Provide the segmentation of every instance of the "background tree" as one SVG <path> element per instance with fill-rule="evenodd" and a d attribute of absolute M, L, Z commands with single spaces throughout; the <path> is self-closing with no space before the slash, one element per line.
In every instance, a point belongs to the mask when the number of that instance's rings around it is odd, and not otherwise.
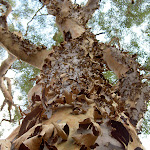
<path fill-rule="evenodd" d="M 118 46 L 120 42 L 121 44 L 121 47 L 125 47 L 123 48 L 127 49 L 127 47 L 122 45 L 126 45 L 124 43 L 122 44 L 121 42 L 122 36 L 120 35 L 124 35 L 121 33 L 126 30 L 119 28 L 119 23 L 118 26 L 118 30 L 116 26 L 116 24 L 112 24 L 113 21 L 114 23 L 114 19 L 112 22 L 110 19 L 110 18 L 114 18 L 112 16 L 115 16 L 115 22 L 118 17 L 116 16 L 119 14 L 114 11 L 118 9 L 111 10 L 113 9 L 112 5 L 115 7 L 116 6 L 121 9 L 118 10 L 121 12 L 120 14 L 124 14 L 120 11 L 123 11 L 122 7 L 125 6 L 125 7 L 128 6 L 125 10 L 128 9 L 128 12 L 132 11 L 130 10 L 132 7 L 133 9 L 133 7 L 130 2 L 125 5 L 121 5 L 115 1 L 114 0 L 111 4 L 110 10 L 111 8 L 110 12 L 109 9 L 107 10 L 108 14 L 107 16 L 111 15 L 110 16 L 112 17 L 109 18 L 108 23 L 106 20 L 106 18 L 104 22 L 101 21 L 105 18 L 102 17 L 98 23 L 101 25 L 101 29 L 102 29 L 104 33 L 104 30 L 106 35 L 107 33 L 108 38 L 106 38 L 108 42 L 109 40 L 110 42 L 110 38 L 114 37 L 119 37 L 119 41 L 117 40 L 111 41 L 117 43 Z M 39 29 L 38 29 L 34 27 L 35 23 L 33 26 L 27 27 L 28 31 L 28 32 L 24 31 L 23 30 L 23 25 L 20 24 L 22 23 L 18 23 L 15 28 L 17 27 L 21 29 L 22 29 L 22 33 L 23 33 L 30 38 L 31 36 L 31 40 L 35 43 L 39 44 L 39 43 L 40 39 L 42 40 L 46 37 L 47 38 L 49 37 L 44 36 L 44 37 L 38 35 L 40 32 L 41 28 Z M 129 14 L 124 16 L 127 18 L 121 22 L 122 21 L 118 20 L 122 23 L 120 24 L 125 24 L 124 26 L 130 28 L 133 26 L 136 21 L 133 24 L 132 21 L 131 17 Z M 20 14 L 25 15 L 25 19 L 29 17 L 29 12 L 28 14 L 26 13 L 27 7 L 29 7 L 28 3 L 24 2 L 22 4 L 26 7 L 23 7 L 25 12 L 23 14 L 22 12 L 24 11 L 18 9 L 19 15 L 18 15 L 14 13 L 16 17 L 17 18 Z M 42 21 L 41 20 L 37 23 L 42 23 L 42 27 L 44 27 L 44 23 L 48 20 L 48 15 L 45 13 L 46 14 L 34 15 L 36 17 L 41 17 Z M 15 69 L 22 69 L 24 65 L 24 63 L 20 64 L 22 65 L 16 63 L 12 68 Z M 27 92 L 27 85 L 22 82 L 25 87 L 21 86 L 22 89 Z M 140 3 L 139 5 L 137 2 L 137 7 L 141 7 L 142 5 L 146 5 L 146 2 L 143 1 L 142 4 Z M 132 41 L 134 41 L 132 45 L 134 46 L 141 47 L 137 45 L 141 43 L 139 42 L 135 43 L 135 40 Z M 54 37 L 54 39 L 59 39 L 59 36 L 56 38 L 59 32 L 57 32 Z M 25 71 L 28 77 L 29 77 L 29 73 L 31 75 L 30 71 L 23 70 Z M 99 16 L 96 14 L 100 14 L 100 16 L 102 16 L 101 12 L 97 12 L 94 17 Z M 44 43 L 46 46 L 50 48 L 51 46 L 47 45 L 45 41 L 50 42 L 47 40 L 45 40 Z M 106 76 L 109 72 L 105 70 L 103 72 L 105 75 Z M 144 15 L 141 17 L 146 18 L 148 15 L 148 13 L 147 14 L 145 13 L 145 17 Z M 29 33 L 31 34 L 27 34 L 30 31 L 28 30 L 33 31 L 34 29 L 34 36 L 32 32 Z M 146 13 L 147 11 L 144 7 L 143 9 Z M 124 23 L 125 21 L 125 20 L 129 22 L 127 23 L 126 24 Z M 28 67 L 27 70 L 31 70 L 32 69 Z M 97 32 L 94 29 L 93 27 L 93 32 Z M 40 12 L 38 8 L 38 11 L 35 12 L 39 13 Z M 34 12 L 32 9 L 31 11 L 27 11 L 30 12 Z M 131 45 L 130 43 L 130 48 L 132 51 Z M 113 30 L 116 33 L 112 33 Z M 140 56 L 142 56 L 142 53 L 140 53 Z M 136 8 L 135 12 L 135 14 L 137 10 Z M 91 27 L 91 22 L 89 24 Z M 142 25 L 140 24 L 136 23 L 138 24 L 136 25 Z M 36 29 L 37 30 L 37 36 L 36 33 Z M 140 17 L 140 21 L 142 20 Z M 111 14 L 113 13 L 116 15 Z M 105 27 L 106 25 L 107 24 L 107 27 Z M 130 9 L 129 8 L 128 7 L 130 6 Z M 20 10 L 21 12 L 21 13 L 19 12 Z M 39 40 L 39 41 L 37 41 L 35 40 Z M 41 45 L 40 49 L 42 47 Z M 107 5 L 108 7 L 108 2 Z M 141 10 L 140 13 L 142 12 Z M 59 42 L 58 40 L 58 42 L 57 45 Z M 130 16 L 130 18 L 128 17 Z M 44 18 L 45 16 L 46 18 Z M 45 19 L 45 21 L 43 20 Z M 142 21 L 141 23 L 143 23 Z M 115 27 L 113 27 L 114 25 Z M 110 30 L 111 28 L 111 32 Z M 132 25 L 129 25 L 130 24 Z M 27 80 L 28 82 L 28 79 Z"/>

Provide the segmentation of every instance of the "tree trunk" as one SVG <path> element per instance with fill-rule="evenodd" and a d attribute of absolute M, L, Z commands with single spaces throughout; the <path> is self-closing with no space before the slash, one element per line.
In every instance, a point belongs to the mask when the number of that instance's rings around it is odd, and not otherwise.
<path fill-rule="evenodd" d="M 64 42 L 59 45 L 61 46 L 53 46 L 52 51 L 48 54 L 46 59 L 43 57 L 44 62 L 40 77 L 37 81 L 37 84 L 30 91 L 28 96 L 29 104 L 28 112 L 23 120 L 21 125 L 5 140 L 1 141 L 1 149 L 7 149 L 6 146 L 10 142 L 11 149 L 28 150 L 35 150 L 39 149 L 50 150 L 62 150 L 66 149 L 75 150 L 88 150 L 92 149 L 101 150 L 110 150 L 114 149 L 119 150 L 144 150 L 144 149 L 137 135 L 137 124 L 146 110 L 146 103 L 149 98 L 149 88 L 147 84 L 142 82 L 143 78 L 138 71 L 139 65 L 132 56 L 127 55 L 120 51 L 116 47 L 111 46 L 111 42 L 108 44 L 98 43 L 95 36 L 86 26 L 87 21 L 90 19 L 95 10 L 99 8 L 99 0 L 89 0 L 85 6 L 81 7 L 77 5 L 73 5 L 69 0 L 59 1 L 54 0 L 52 1 L 47 0 L 42 3 L 46 6 L 49 14 L 56 16 L 56 22 L 64 37 Z M 116 74 L 119 80 L 117 86 L 113 86 L 104 78 L 103 73 L 106 69 L 106 66 Z M 8 44 L 3 42 L 5 47 Z M 39 55 L 40 62 L 42 60 Z M 26 52 L 28 49 L 24 48 Z M 17 49 L 21 51 L 23 49 Z"/>

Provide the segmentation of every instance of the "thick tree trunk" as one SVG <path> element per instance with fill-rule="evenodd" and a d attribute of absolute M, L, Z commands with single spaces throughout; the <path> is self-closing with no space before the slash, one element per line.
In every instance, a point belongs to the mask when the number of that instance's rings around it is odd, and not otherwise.
<path fill-rule="evenodd" d="M 149 98 L 149 87 L 144 83 L 142 83 L 142 77 L 137 70 L 138 70 L 138 64 L 132 57 L 122 53 L 115 47 L 112 47 L 111 44 L 98 43 L 95 37 L 86 26 L 87 21 L 90 19 L 95 10 L 99 7 L 99 0 L 89 0 L 86 6 L 82 7 L 72 4 L 69 0 L 65 0 L 61 2 L 47 0 L 45 3 L 49 13 L 55 15 L 57 23 L 64 36 L 64 42 L 59 45 L 61 46 L 54 46 L 52 50 L 44 61 L 41 73 L 41 77 L 37 82 L 34 88 L 30 90 L 28 97 L 30 104 L 26 115 L 20 127 L 15 130 L 5 141 L 1 141 L 1 147 L 6 145 L 6 143 L 12 142 L 12 149 L 28 150 L 47 149 L 62 150 L 66 149 L 75 150 L 90 150 L 88 149 L 110 150 L 114 149 L 119 150 L 144 150 L 144 149 L 137 135 L 136 124 L 143 116 L 143 114 L 146 110 L 146 103 Z M 103 73 L 106 69 L 106 64 L 116 74 L 119 79 L 118 87 L 110 85 L 103 75 Z"/>

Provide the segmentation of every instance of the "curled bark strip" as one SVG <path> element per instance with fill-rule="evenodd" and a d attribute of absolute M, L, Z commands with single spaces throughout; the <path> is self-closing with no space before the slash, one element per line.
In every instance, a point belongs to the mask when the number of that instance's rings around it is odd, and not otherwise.
<path fill-rule="evenodd" d="M 138 122 L 142 117 L 143 119 L 143 114 L 145 113 L 146 109 L 146 104 L 149 100 L 150 93 L 149 95 L 149 93 L 150 89 L 147 84 L 142 82 L 142 78 L 143 80 L 145 78 L 139 74 L 141 73 L 137 70 L 141 67 L 140 66 L 135 60 L 134 55 L 129 55 L 126 53 L 120 51 L 115 47 L 110 46 L 110 45 L 112 41 L 111 41 L 108 46 L 109 47 L 106 46 L 103 51 L 103 58 L 108 66 L 110 70 L 111 70 L 116 74 L 119 79 L 119 83 L 118 90 L 119 96 L 121 96 L 121 101 L 124 101 L 125 103 L 125 110 L 127 114 L 129 114 L 130 121 L 132 124 L 132 125 L 136 126 Z"/>

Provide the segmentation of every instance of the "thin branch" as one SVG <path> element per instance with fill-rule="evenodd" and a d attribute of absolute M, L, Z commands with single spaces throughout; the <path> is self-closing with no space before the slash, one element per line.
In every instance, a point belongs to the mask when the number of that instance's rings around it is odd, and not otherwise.
<path fill-rule="evenodd" d="M 1 112 L 6 104 L 6 101 L 4 100 L 2 105 L 1 106 L 1 110 L 0 108 Z"/>
<path fill-rule="evenodd" d="M 42 7 L 37 10 L 37 11 L 31 19 L 27 24 L 27 29 L 25 35 L 26 37 L 27 35 L 27 34 L 29 27 L 29 23 L 36 17 L 38 12 L 45 6 L 43 5 Z"/>
<path fill-rule="evenodd" d="M 148 68 L 144 66 L 143 65 L 140 69 L 140 70 L 144 70 L 145 71 L 150 72 L 150 68 Z"/>
<path fill-rule="evenodd" d="M 2 122 L 1 120 L 0 124 L 4 121 L 10 122 L 10 123 L 14 122 L 14 119 L 9 119 L 11 120 L 7 119 L 2 119 Z"/>
<path fill-rule="evenodd" d="M 0 77 L 2 77 L 6 74 L 8 70 L 14 62 L 14 60 L 15 62 L 17 58 L 13 55 L 11 54 L 9 54 L 7 59 L 2 62 L 0 68 Z"/>
<path fill-rule="evenodd" d="M 100 5 L 99 6 L 99 1 L 101 0 L 88 0 L 88 1 L 84 7 L 83 6 L 84 15 L 84 19 L 86 23 L 87 23 L 89 19 L 91 19 L 92 16 L 96 9 L 98 9 Z"/>
<path fill-rule="evenodd" d="M 117 43 L 120 51 L 121 48 L 120 43 L 120 42 L 118 37 L 113 37 L 109 43 L 107 44 L 111 46 L 111 45 L 115 40 Z"/>
<path fill-rule="evenodd" d="M 7 88 L 9 93 L 11 94 L 12 90 L 11 86 L 11 82 L 10 78 L 6 77 L 4 77 L 4 80 L 8 81 L 7 82 Z"/>
<path fill-rule="evenodd" d="M 4 76 L 7 72 L 11 66 L 17 58 L 11 54 L 9 54 L 7 59 L 3 61 L 0 67 L 0 88 L 5 98 L 5 99 L 1 107 L 1 112 L 6 104 L 7 102 L 8 106 L 8 108 L 10 119 L 11 122 L 11 112 L 12 106 L 13 106 L 17 107 L 16 106 L 13 102 L 12 92 L 11 87 L 11 81 L 8 77 L 4 77 Z M 7 87 L 5 86 L 4 81 L 5 79 L 7 82 Z"/>
<path fill-rule="evenodd" d="M 97 34 L 95 34 L 96 36 L 101 34 L 105 34 L 105 32 L 101 32 Z"/>
<path fill-rule="evenodd" d="M 150 80 L 150 74 L 146 75 L 142 78 L 149 80 Z"/>
<path fill-rule="evenodd" d="M 50 14 L 41 14 L 36 17 L 42 16 L 46 16 Z"/>
<path fill-rule="evenodd" d="M 6 7 L 6 11 L 3 11 L 2 16 L 0 16 L 0 24 L 1 22 L 0 26 L 6 29 L 7 31 L 8 29 L 7 18 L 11 11 L 12 11 L 12 7 L 11 6 L 8 2 L 1 0 L 0 1 L 0 3 L 4 5 Z"/>

